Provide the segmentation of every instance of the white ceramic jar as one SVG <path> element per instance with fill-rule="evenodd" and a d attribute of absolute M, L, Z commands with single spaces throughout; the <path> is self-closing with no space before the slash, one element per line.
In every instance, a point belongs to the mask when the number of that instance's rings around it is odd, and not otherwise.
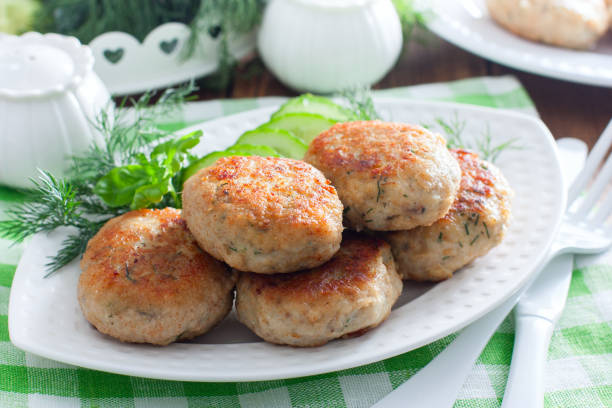
<path fill-rule="evenodd" d="M 402 47 L 402 32 L 399 18 L 391 0 L 271 0 L 265 11 L 258 37 L 259 52 L 266 66 L 286 85 L 296 90 L 320 93 L 329 93 L 350 87 L 370 85 L 381 79 L 394 66 Z"/>
<path fill-rule="evenodd" d="M 75 38 L 51 34 L 27 33 L 21 36 L 0 35 L 0 184 L 16 187 L 32 188 L 29 178 L 37 178 L 37 168 L 47 170 L 58 176 L 63 175 L 69 164 L 67 158 L 88 148 L 92 142 L 104 143 L 93 122 L 99 112 L 109 106 L 110 96 L 103 83 L 93 72 L 93 57 L 90 49 L 82 44 Z"/>

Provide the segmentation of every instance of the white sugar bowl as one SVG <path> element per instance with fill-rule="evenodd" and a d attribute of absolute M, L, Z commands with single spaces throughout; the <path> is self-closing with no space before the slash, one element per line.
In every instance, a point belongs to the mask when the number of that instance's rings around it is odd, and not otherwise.
<path fill-rule="evenodd" d="M 402 49 L 402 32 L 399 18 L 391 0 L 271 0 L 266 7 L 258 37 L 259 52 L 265 64 L 281 82 L 296 90 L 320 93 L 330 93 L 347 88 L 371 85 L 381 79 L 394 65 Z"/>
<path fill-rule="evenodd" d="M 101 110 L 109 107 L 110 96 L 103 83 L 93 72 L 94 60 L 90 49 L 75 38 L 52 34 L 27 33 L 21 36 L 0 35 L 0 184 L 16 187 L 32 188 L 29 178 L 37 178 L 37 168 L 47 170 L 58 176 L 64 175 L 69 165 L 68 156 L 85 151 L 93 142 L 104 143 L 94 124 L 95 118 Z"/>

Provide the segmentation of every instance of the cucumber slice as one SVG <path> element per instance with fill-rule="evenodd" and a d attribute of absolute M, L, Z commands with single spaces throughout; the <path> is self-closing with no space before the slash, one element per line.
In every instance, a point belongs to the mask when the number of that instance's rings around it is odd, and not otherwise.
<path fill-rule="evenodd" d="M 282 156 L 297 159 L 302 159 L 308 147 L 303 141 L 288 131 L 280 129 L 269 129 L 259 128 L 257 129 L 245 132 L 237 141 L 235 145 L 244 144 L 265 145 L 274 149 Z"/>
<path fill-rule="evenodd" d="M 337 104 L 325 97 L 317 96 L 308 93 L 291 99 L 281 106 L 271 117 L 274 118 L 290 113 L 309 113 L 318 114 L 331 119 L 341 122 L 353 120 L 355 119 L 354 114 L 349 110 Z"/>
<path fill-rule="evenodd" d="M 236 156 L 278 156 L 277 152 L 273 149 L 265 146 L 242 145 L 238 146 L 234 145 L 227 149 L 222 151 L 216 151 L 209 153 L 190 165 L 185 171 L 182 180 L 183 185 L 185 181 L 203 168 L 213 165 L 217 160 L 223 157 Z"/>
<path fill-rule="evenodd" d="M 278 157 L 279 155 L 277 151 L 269 146 L 246 144 L 236 144 L 222 151 L 216 151 L 209 153 L 190 165 L 184 172 L 182 182 L 183 184 L 190 177 L 199 171 L 201 169 L 213 165 L 219 158 L 231 156 L 269 156 Z"/>
<path fill-rule="evenodd" d="M 225 150 L 229 152 L 234 152 L 247 153 L 252 156 L 258 156 L 269 157 L 267 156 L 277 157 L 279 156 L 278 152 L 273 148 L 269 146 L 262 145 L 242 144 L 234 144 Z M 244 155 L 243 153 L 239 155 Z"/>
<path fill-rule="evenodd" d="M 289 131 L 306 143 L 309 144 L 318 134 L 334 125 L 338 121 L 327 118 L 321 115 L 312 113 L 288 113 L 275 117 L 268 122 L 260 126 L 255 130 L 268 129 L 281 129 Z"/>
<path fill-rule="evenodd" d="M 229 156 L 242 155 L 237 152 L 230 152 L 223 150 L 225 151 L 215 151 L 208 154 L 204 156 L 186 168 L 183 174 L 182 180 L 182 184 L 184 184 L 186 180 L 192 176 L 196 173 L 201 169 L 212 165 L 220 158 Z"/>

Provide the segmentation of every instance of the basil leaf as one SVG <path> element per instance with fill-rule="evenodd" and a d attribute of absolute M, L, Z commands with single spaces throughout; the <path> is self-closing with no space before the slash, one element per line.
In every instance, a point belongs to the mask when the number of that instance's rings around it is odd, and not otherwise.
<path fill-rule="evenodd" d="M 133 199 L 135 191 L 142 186 L 150 183 L 150 170 L 144 166 L 139 164 L 135 164 L 115 168 L 98 180 L 94 188 L 94 193 L 101 197 L 110 207 L 120 207 L 131 203 Z"/>
<path fill-rule="evenodd" d="M 168 157 L 173 157 L 177 152 L 182 155 L 187 154 L 189 150 L 197 145 L 202 134 L 202 131 L 196 131 L 183 136 L 160 144 L 155 147 L 151 153 L 151 158 L 154 158 L 164 154 Z"/>
<path fill-rule="evenodd" d="M 189 150 L 197 145 L 202 134 L 200 130 L 187 135 L 158 144 L 151 152 L 148 158 L 144 153 L 138 153 L 133 156 L 134 161 L 138 163 L 115 168 L 97 181 L 94 192 L 104 200 L 109 206 L 116 207 L 128 205 L 133 209 L 145 208 L 159 203 L 167 193 L 171 193 L 176 206 L 180 206 L 180 200 L 172 183 L 173 178 L 180 172 L 184 161 L 190 161 L 191 157 Z"/>
<path fill-rule="evenodd" d="M 145 185 L 136 189 L 130 207 L 134 209 L 146 208 L 153 204 L 159 203 L 165 194 L 169 192 L 172 187 L 170 178 L 163 180 L 159 183 Z"/>

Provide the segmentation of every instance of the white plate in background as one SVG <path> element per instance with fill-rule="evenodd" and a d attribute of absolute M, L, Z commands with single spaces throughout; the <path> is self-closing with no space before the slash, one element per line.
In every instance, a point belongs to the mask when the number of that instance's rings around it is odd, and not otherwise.
<path fill-rule="evenodd" d="M 65 236 L 61 231 L 34 237 L 25 250 L 14 277 L 9 304 L 9 331 L 12 342 L 19 348 L 57 361 L 109 372 L 153 378 L 192 381 L 246 381 L 279 379 L 323 373 L 370 363 L 415 349 L 457 331 L 493 309 L 518 290 L 539 267 L 559 225 L 565 204 L 565 195 L 553 138 L 540 120 L 507 111 L 447 103 L 410 101 L 395 99 L 375 99 L 376 107 L 385 119 L 420 124 L 432 124 L 439 117 L 451 122 L 457 119 L 466 121 L 466 136 L 479 136 L 489 128 L 494 143 L 516 138 L 522 149 L 505 151 L 497 162 L 515 191 L 513 203 L 513 221 L 504 242 L 488 254 L 460 271 L 452 279 L 436 284 L 418 284 L 406 282 L 403 294 L 387 321 L 377 328 L 357 338 L 333 341 L 322 347 L 298 348 L 273 345 L 261 341 L 236 321 L 233 314 L 210 332 L 190 342 L 175 343 L 165 347 L 122 343 L 98 332 L 85 320 L 78 306 L 76 288 L 80 270 L 76 261 L 44 280 L 46 257 L 56 252 Z M 225 148 L 234 142 L 241 133 L 268 120 L 273 107 L 259 109 L 211 121 L 192 127 L 205 131 L 197 153 Z"/>
<path fill-rule="evenodd" d="M 431 0 L 430 7 L 434 15 L 428 26 L 434 33 L 457 46 L 482 57 L 516 69 L 550 77 L 574 82 L 608 87 L 612 87 L 612 32 L 608 31 L 607 35 L 599 41 L 593 50 L 585 51 L 552 46 L 524 39 L 502 28 L 493 21 L 489 14 L 484 0 Z"/>

